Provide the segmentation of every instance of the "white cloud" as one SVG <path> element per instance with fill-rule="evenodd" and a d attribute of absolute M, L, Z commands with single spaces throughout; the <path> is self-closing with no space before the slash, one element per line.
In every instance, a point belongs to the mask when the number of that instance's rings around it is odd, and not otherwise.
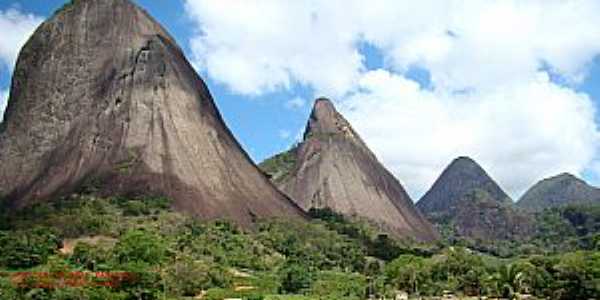
<path fill-rule="evenodd" d="M 291 109 L 298 109 L 302 108 L 306 105 L 307 101 L 302 98 L 298 97 L 296 97 L 289 100 L 285 103 L 286 108 Z"/>
<path fill-rule="evenodd" d="M 407 15 L 407 8 L 401 2 L 396 5 L 370 8 L 367 19 L 381 18 L 379 24 L 391 24 L 383 27 L 371 26 L 365 30 L 365 38 L 375 44 L 386 49 L 386 55 L 397 70 L 402 71 L 415 64 L 429 70 L 437 87 L 459 90 L 467 88 L 494 88 L 498 83 L 517 82 L 533 78 L 544 61 L 563 74 L 573 79 L 581 78 L 589 61 L 600 52 L 600 23 L 595 12 L 600 11 L 600 2 L 580 0 L 563 1 L 557 0 L 530 0 L 525 1 L 449 1 L 430 11 L 438 1 L 421 1 L 412 8 L 415 12 Z"/>
<path fill-rule="evenodd" d="M 0 10 L 0 30 L 3 34 L 0 38 L 0 64 L 12 69 L 17 58 L 18 52 L 38 25 L 42 22 L 42 18 L 31 14 L 26 14 L 15 8 L 10 8 L 6 10 Z"/>
<path fill-rule="evenodd" d="M 0 90 L 0 122 L 4 121 L 3 120 L 5 110 L 7 105 L 9 93 L 8 90 Z"/>
<path fill-rule="evenodd" d="M 339 95 L 351 88 L 356 81 L 362 68 L 362 57 L 354 46 L 358 38 L 351 28 L 351 20 L 347 20 L 348 30 L 343 29 L 340 18 L 330 18 L 334 15 L 343 15 L 339 8 L 343 1 L 279 1 L 275 0 L 257 1 L 238 0 L 230 1 L 201 1 L 187 0 L 185 9 L 200 26 L 202 32 L 191 40 L 191 46 L 197 66 L 204 70 L 214 79 L 225 83 L 235 92 L 252 95 L 257 95 L 283 88 L 288 88 L 295 83 L 302 83 L 333 95 Z"/>
<path fill-rule="evenodd" d="M 422 90 L 418 83 L 382 70 L 367 73 L 360 82 L 361 91 L 349 97 L 340 105 L 340 109 L 388 167 L 409 187 L 412 195 L 418 196 L 425 192 L 448 163 L 457 156 L 468 155 L 475 159 L 513 195 L 518 195 L 538 179 L 564 171 L 580 173 L 593 158 L 599 137 L 594 120 L 594 110 L 591 100 L 585 95 L 551 83 L 545 73 L 539 73 L 530 81 L 481 94 L 455 94 Z"/>
<path fill-rule="evenodd" d="M 446 1 L 432 0 L 412 1 L 374 0 L 367 5 L 359 0 L 306 1 L 246 0 L 216 1 L 186 0 L 186 10 L 199 27 L 199 33 L 190 40 L 196 65 L 212 79 L 226 84 L 233 92 L 256 96 L 279 90 L 292 90 L 298 83 L 310 87 L 318 94 L 337 99 L 343 111 L 377 154 L 407 186 L 413 196 L 419 196 L 435 179 L 446 164 L 457 155 L 473 155 L 514 197 L 540 178 L 564 171 L 580 174 L 598 161 L 599 134 L 594 121 L 595 106 L 586 95 L 574 92 L 574 87 L 586 76 L 590 61 L 600 53 L 600 0 L 510 0 Z M 385 70 L 367 70 L 364 57 L 359 50 L 360 43 L 368 43 L 378 49 L 384 58 Z M 425 89 L 405 76 L 412 66 L 429 71 L 433 88 Z M 569 86 L 560 86 L 550 81 L 545 72 L 548 68 L 569 81 Z"/>
<path fill-rule="evenodd" d="M 358 42 L 368 42 L 380 48 L 390 64 L 396 71 L 403 72 L 415 64 L 430 71 L 435 85 L 439 88 L 462 90 L 466 88 L 493 88 L 500 82 L 517 82 L 533 78 L 541 66 L 546 63 L 564 75 L 574 80 L 583 78 L 587 62 L 600 52 L 600 21 L 596 14 L 600 9 L 600 1 L 590 0 L 467 1 L 453 0 L 448 1 L 428 0 L 413 2 L 386 0 L 376 0 L 368 5 L 359 0 L 306 1 L 248 0 L 215 1 L 186 0 L 188 15 L 199 25 L 199 33 L 190 41 L 197 65 L 214 79 L 225 83 L 236 93 L 258 95 L 281 88 L 285 89 L 297 82 L 314 87 L 318 93 L 324 93 L 333 97 L 340 96 L 354 88 L 358 79 L 365 70 L 363 57 L 358 50 Z"/>

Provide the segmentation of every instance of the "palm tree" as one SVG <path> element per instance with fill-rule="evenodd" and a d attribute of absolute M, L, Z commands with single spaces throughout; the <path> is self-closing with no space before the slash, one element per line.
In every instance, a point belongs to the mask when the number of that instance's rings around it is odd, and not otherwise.
<path fill-rule="evenodd" d="M 488 278 L 487 282 L 490 288 L 490 292 L 502 297 L 512 299 L 516 292 L 523 293 L 531 293 L 536 286 L 542 285 L 545 279 L 542 271 L 529 262 L 514 262 L 516 263 L 502 265 L 495 274 Z"/>

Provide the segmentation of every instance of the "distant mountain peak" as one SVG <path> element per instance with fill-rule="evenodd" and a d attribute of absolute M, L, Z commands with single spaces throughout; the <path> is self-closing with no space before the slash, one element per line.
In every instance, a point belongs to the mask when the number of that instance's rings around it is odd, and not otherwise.
<path fill-rule="evenodd" d="M 543 179 L 530 188 L 519 200 L 517 204 L 521 208 L 532 211 L 540 211 L 547 208 L 570 204 L 584 204 L 600 202 L 600 189 L 589 185 L 585 181 L 570 173 L 563 173 Z"/>
<path fill-rule="evenodd" d="M 467 194 L 475 190 L 479 190 L 486 191 L 490 196 L 490 198 L 503 203 L 508 203 L 512 202 L 509 197 L 477 162 L 471 158 L 466 156 L 461 156 L 454 159 L 445 169 L 430 189 L 420 200 L 417 204 L 417 207 L 426 214 L 446 211 Z"/>
<path fill-rule="evenodd" d="M 519 239 L 531 234 L 531 224 L 527 216 L 516 210 L 510 198 L 481 166 L 473 158 L 462 156 L 453 160 L 446 168 L 435 182 L 429 191 L 418 201 L 417 206 L 430 220 L 443 228 L 448 225 L 459 236 L 480 240 L 501 239 Z"/>
<path fill-rule="evenodd" d="M 337 110 L 333 102 L 327 98 L 322 97 L 315 100 L 313 108 L 303 136 L 304 141 L 311 139 L 326 140 L 331 138 L 344 139 L 355 143 L 363 150 L 372 155 L 366 144 L 355 131 L 350 124 Z"/>

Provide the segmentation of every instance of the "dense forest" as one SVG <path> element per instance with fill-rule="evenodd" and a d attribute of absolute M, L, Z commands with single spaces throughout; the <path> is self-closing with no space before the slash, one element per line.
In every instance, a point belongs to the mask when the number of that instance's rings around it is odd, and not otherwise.
<path fill-rule="evenodd" d="M 600 207 L 571 206 L 551 209 L 537 215 L 540 225 L 536 237 L 526 243 L 485 246 L 485 242 L 455 239 L 428 245 L 389 237 L 366 223 L 346 218 L 327 209 L 310 211 L 311 222 L 280 220 L 256 220 L 255 230 L 245 231 L 227 221 L 203 222 L 170 210 L 170 200 L 163 198 L 100 198 L 87 194 L 78 194 L 67 198 L 34 206 L 15 214 L 2 216 L 0 238 L 0 299 L 221 299 L 228 298 L 261 299 L 363 299 L 370 297 L 393 299 L 400 290 L 415 296 L 441 295 L 450 292 L 456 295 L 483 295 L 510 299 L 521 293 L 549 299 L 587 299 L 600 297 L 600 245 L 597 232 L 600 216 Z M 495 253 L 501 248 L 502 256 Z"/>

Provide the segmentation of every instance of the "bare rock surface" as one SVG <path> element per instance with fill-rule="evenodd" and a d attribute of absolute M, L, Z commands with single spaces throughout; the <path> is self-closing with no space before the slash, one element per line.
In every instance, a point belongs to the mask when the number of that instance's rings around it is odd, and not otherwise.
<path fill-rule="evenodd" d="M 39 27 L 21 51 L 14 73 L 8 107 L 0 131 L 0 197 L 5 205 L 16 209 L 76 191 L 83 185 L 92 183 L 99 186 L 100 193 L 110 195 L 158 195 L 172 198 L 176 209 L 207 219 L 222 218 L 231 219 L 243 225 L 261 217 L 280 217 L 303 218 L 303 212 L 284 195 L 276 190 L 252 162 L 226 127 L 206 86 L 191 66 L 171 36 L 144 11 L 127 0 L 75 0 L 67 4 Z"/>
<path fill-rule="evenodd" d="M 437 239 L 438 235 L 434 228 L 415 208 L 412 201 L 398 180 L 381 164 L 345 118 L 338 113 L 330 100 L 321 98 L 316 101 L 305 132 L 303 142 L 287 155 L 294 155 L 294 166 L 286 177 L 278 180 L 278 186 L 304 209 L 328 207 L 342 214 L 364 218 L 374 222 L 396 235 L 429 241 Z"/>

